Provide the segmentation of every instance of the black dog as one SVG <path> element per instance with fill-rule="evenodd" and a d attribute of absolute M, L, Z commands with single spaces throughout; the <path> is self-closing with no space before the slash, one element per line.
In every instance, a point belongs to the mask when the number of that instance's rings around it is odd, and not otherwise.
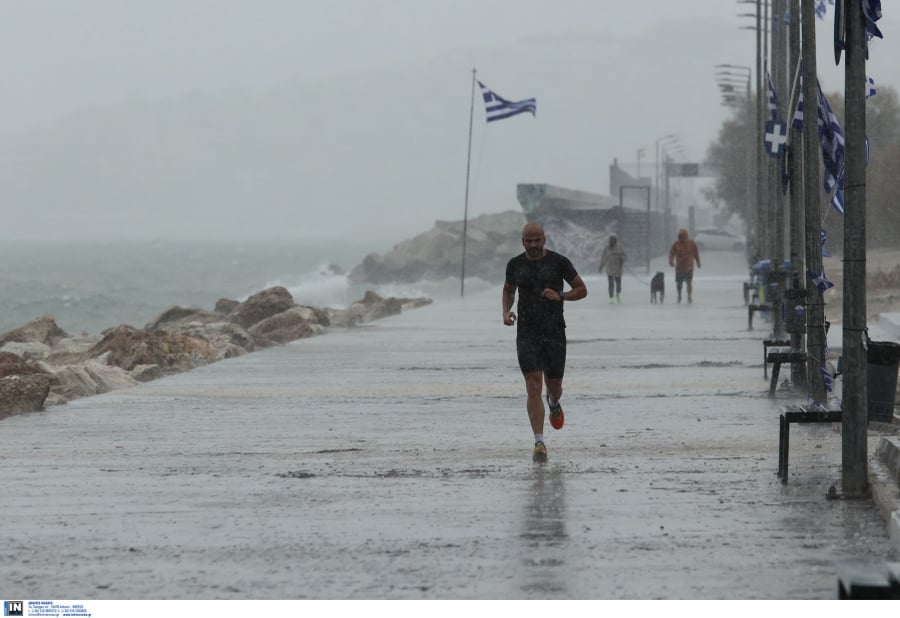
<path fill-rule="evenodd" d="M 653 277 L 650 284 L 651 298 L 651 303 L 657 303 L 657 293 L 659 298 L 658 302 L 663 304 L 664 298 L 665 285 L 664 282 L 664 272 L 658 271 Z"/>

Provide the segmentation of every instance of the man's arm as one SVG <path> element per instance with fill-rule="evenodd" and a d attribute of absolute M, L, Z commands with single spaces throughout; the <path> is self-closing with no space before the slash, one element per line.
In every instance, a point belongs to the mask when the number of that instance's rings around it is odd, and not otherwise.
<path fill-rule="evenodd" d="M 576 301 L 585 298 L 587 294 L 587 289 L 585 284 L 580 276 L 576 276 L 570 283 L 572 289 L 562 294 L 562 300 L 567 301 Z"/>
<path fill-rule="evenodd" d="M 508 282 L 505 282 L 502 289 L 502 318 L 505 325 L 510 326 L 514 324 L 516 319 L 516 314 L 511 310 L 515 298 L 516 288 Z"/>

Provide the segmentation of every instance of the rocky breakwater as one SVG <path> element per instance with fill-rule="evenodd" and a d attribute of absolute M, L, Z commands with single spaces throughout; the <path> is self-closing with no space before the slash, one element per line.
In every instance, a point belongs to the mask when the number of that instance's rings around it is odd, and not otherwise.
<path fill-rule="evenodd" d="M 256 293 L 243 302 L 222 298 L 211 311 L 192 307 L 174 306 L 166 310 L 142 329 L 123 324 L 96 335 L 71 336 L 59 327 L 52 316 L 45 316 L 0 335 L 0 419 L 15 414 L 39 410 L 75 399 L 123 388 L 254 351 L 259 349 L 325 333 L 330 328 L 349 328 L 431 303 L 427 298 L 402 299 L 382 297 L 371 291 L 345 309 L 325 309 L 297 304 L 286 288 L 276 286 Z"/>
<path fill-rule="evenodd" d="M 450 277 L 460 277 L 462 264 L 463 221 L 447 222 L 438 220 L 432 229 L 413 238 L 401 242 L 385 254 L 370 254 L 348 274 L 350 279 L 357 283 L 381 284 L 394 282 L 412 283 L 424 280 L 440 280 Z M 501 283 L 509 259 L 522 251 L 521 232 L 526 220 L 522 211 L 509 211 L 496 214 L 482 215 L 466 223 L 466 274 Z"/>

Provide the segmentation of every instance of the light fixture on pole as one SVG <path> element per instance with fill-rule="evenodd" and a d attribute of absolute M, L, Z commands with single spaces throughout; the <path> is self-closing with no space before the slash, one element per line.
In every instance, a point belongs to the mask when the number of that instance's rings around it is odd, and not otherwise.
<path fill-rule="evenodd" d="M 659 174 L 660 148 L 661 144 L 671 143 L 673 141 L 677 141 L 679 137 L 675 134 L 667 134 L 657 139 L 655 143 L 655 210 L 659 211 L 659 197 L 660 193 L 659 188 L 660 172 Z"/>

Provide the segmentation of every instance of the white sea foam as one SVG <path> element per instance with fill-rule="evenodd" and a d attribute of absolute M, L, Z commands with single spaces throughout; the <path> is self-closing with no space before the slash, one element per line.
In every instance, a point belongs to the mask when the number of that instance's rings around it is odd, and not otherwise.
<path fill-rule="evenodd" d="M 458 276 L 442 280 L 377 285 L 352 283 L 346 274 L 373 249 L 324 241 L 285 241 L 245 242 L 209 241 L 86 242 L 4 243 L 0 246 L 0 334 L 42 315 L 53 315 L 58 325 L 69 333 L 97 333 L 123 323 L 142 328 L 174 304 L 211 310 L 220 298 L 244 300 L 250 295 L 277 284 L 287 288 L 298 304 L 339 309 L 347 307 L 370 290 L 384 297 L 446 299 L 459 298 L 461 288 Z M 499 293 L 499 282 L 486 282 L 474 277 L 465 278 L 465 295 L 496 285 Z"/>

